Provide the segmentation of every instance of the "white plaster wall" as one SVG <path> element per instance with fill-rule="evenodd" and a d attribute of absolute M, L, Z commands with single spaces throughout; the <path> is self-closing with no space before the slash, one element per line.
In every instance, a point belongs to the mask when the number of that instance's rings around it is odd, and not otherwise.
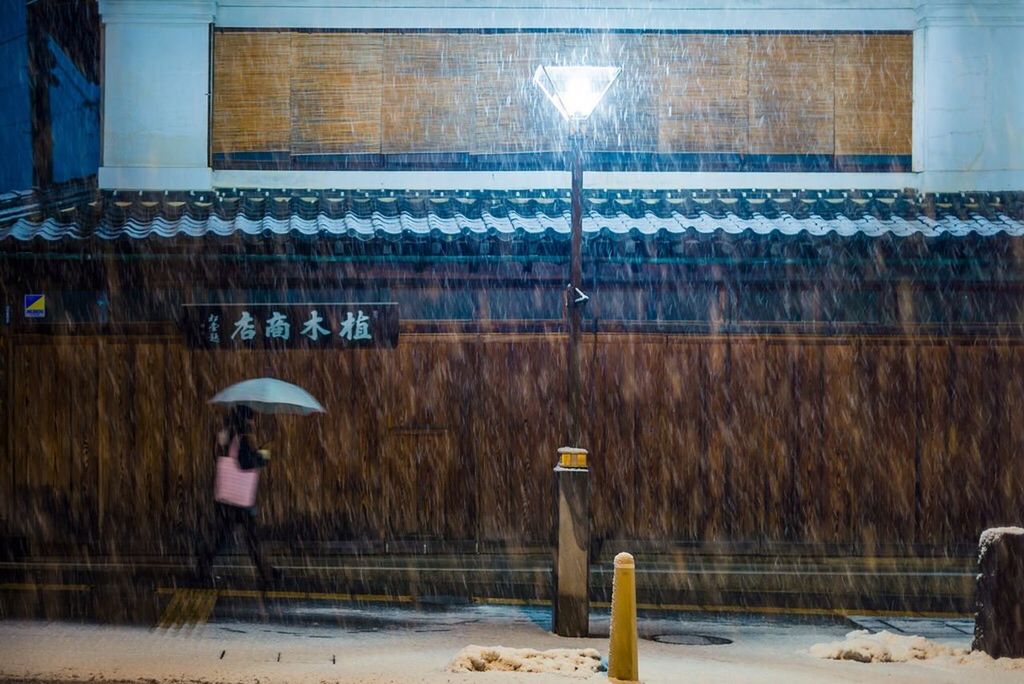
<path fill-rule="evenodd" d="M 100 186 L 128 189 L 199 189 L 211 187 L 212 176 L 208 163 L 209 17 L 204 21 L 202 16 L 166 13 L 175 3 L 121 2 L 102 5 L 104 11 L 103 158 L 99 176 Z M 139 10 L 164 9 L 164 14 L 147 14 Z"/>
<path fill-rule="evenodd" d="M 104 164 L 112 166 L 206 166 L 208 95 L 208 34 L 205 26 L 139 24 L 107 25 L 104 118 Z"/>
<path fill-rule="evenodd" d="M 218 0 L 216 22 L 219 26 L 246 27 L 413 28 L 529 28 L 758 30 L 911 30 L 914 24 L 914 0 L 685 0 L 460 0 Z"/>
<path fill-rule="evenodd" d="M 915 122 L 919 127 L 915 149 L 915 170 L 928 173 L 934 184 L 941 185 L 957 176 L 971 173 L 991 184 L 1002 173 L 1011 187 L 1001 189 L 1024 188 L 1020 174 L 1024 169 L 1024 26 L 931 26 L 920 31 L 918 35 L 921 77 L 915 103 L 920 110 Z"/>
<path fill-rule="evenodd" d="M 100 0 L 105 29 L 104 136 L 100 187 L 132 189 L 205 189 L 215 185 L 322 187 L 344 182 L 351 187 L 422 187 L 437 183 L 438 173 L 415 178 L 397 173 L 212 172 L 208 165 L 209 25 L 248 27 L 418 28 L 539 28 L 853 30 L 914 30 L 914 174 L 607 174 L 599 180 L 620 187 L 648 184 L 708 187 L 727 182 L 735 187 L 776 187 L 798 183 L 802 187 L 912 187 L 927 191 L 1024 189 L 1024 0 L 915 0 L 823 0 L 645 0 L 150 0 Z M 537 179 L 528 175 L 481 174 L 473 179 L 446 173 L 445 178 L 490 187 L 519 187 Z"/>
<path fill-rule="evenodd" d="M 917 187 L 926 191 L 992 190 L 1024 190 L 1024 0 L 918 0 L 914 45 L 913 165 L 918 177 Z"/>

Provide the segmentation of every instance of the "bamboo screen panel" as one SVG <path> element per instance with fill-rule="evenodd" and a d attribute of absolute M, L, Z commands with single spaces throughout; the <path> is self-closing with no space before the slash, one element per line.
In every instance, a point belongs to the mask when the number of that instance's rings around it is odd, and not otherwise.
<path fill-rule="evenodd" d="M 288 32 L 256 33 L 227 32 L 215 34 L 214 53 L 212 144 L 212 152 L 287 151 L 290 146 L 290 73 L 288 68 L 293 34 Z"/>
<path fill-rule="evenodd" d="M 475 48 L 479 37 L 456 34 L 396 34 L 386 36 L 383 71 L 382 132 L 382 153 L 446 152 L 467 151 L 473 148 L 475 109 L 473 105 L 474 91 Z"/>
<path fill-rule="evenodd" d="M 542 56 L 542 45 L 550 36 L 534 34 L 495 34 L 480 37 L 474 91 L 476 95 L 476 151 L 482 154 L 549 151 L 562 147 L 560 137 L 554 134 L 558 129 L 559 116 L 532 82 L 532 75 Z"/>
<path fill-rule="evenodd" d="M 622 73 L 588 121 L 588 146 L 597 150 L 653 150 L 656 144 L 657 116 L 651 93 L 652 82 L 649 73 L 648 43 L 643 36 L 632 34 L 608 34 L 597 40 L 587 36 L 554 33 L 546 34 L 525 34 L 480 35 L 476 73 L 477 139 L 476 150 L 481 153 L 498 153 L 557 150 L 564 149 L 566 128 L 556 111 L 531 80 L 537 65 L 581 63 L 622 66 Z"/>
<path fill-rule="evenodd" d="M 622 72 L 591 116 L 587 145 L 597 150 L 646 152 L 657 148 L 658 126 L 656 103 L 653 93 L 654 83 L 652 76 L 653 57 L 648 37 L 640 34 L 607 34 L 596 40 L 587 36 L 573 36 L 572 55 L 569 59 L 576 63 L 621 66 Z"/>
<path fill-rule="evenodd" d="M 565 125 L 530 80 L 537 63 L 621 64 L 624 71 L 588 123 L 588 146 L 599 151 L 773 155 L 909 155 L 911 144 L 912 40 L 906 34 L 570 34 L 548 33 L 446 34 L 262 32 L 224 31 L 215 35 L 212 153 L 287 152 L 294 154 L 345 154 L 470 153 L 482 155 L 550 151 L 565 148 Z"/>
<path fill-rule="evenodd" d="M 291 68 L 291 148 L 293 153 L 379 153 L 381 148 L 381 109 L 382 103 L 383 35 L 347 33 L 296 33 L 292 41 Z"/>
<path fill-rule="evenodd" d="M 749 68 L 749 152 L 753 154 L 832 154 L 834 137 L 834 45 L 832 36 L 798 34 L 752 35 Z"/>
<path fill-rule="evenodd" d="M 912 37 L 905 35 L 838 35 L 834 38 L 836 47 L 835 64 L 835 114 L 836 118 L 835 155 L 876 154 L 911 154 L 912 64 Z"/>
<path fill-rule="evenodd" d="M 653 79 L 657 84 L 655 94 L 658 118 L 658 150 L 664 152 L 746 152 L 748 143 L 748 65 L 750 53 L 750 37 L 740 35 L 709 35 L 689 34 L 677 36 L 652 36 Z"/>

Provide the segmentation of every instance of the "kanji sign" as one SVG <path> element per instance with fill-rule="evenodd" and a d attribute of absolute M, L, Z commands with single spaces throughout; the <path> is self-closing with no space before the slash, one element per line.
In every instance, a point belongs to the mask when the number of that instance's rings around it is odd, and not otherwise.
<path fill-rule="evenodd" d="M 196 348 L 232 350 L 257 349 L 334 349 L 397 346 L 399 327 L 398 304 L 390 302 L 361 303 L 195 304 L 185 305 L 181 322 L 189 345 Z"/>

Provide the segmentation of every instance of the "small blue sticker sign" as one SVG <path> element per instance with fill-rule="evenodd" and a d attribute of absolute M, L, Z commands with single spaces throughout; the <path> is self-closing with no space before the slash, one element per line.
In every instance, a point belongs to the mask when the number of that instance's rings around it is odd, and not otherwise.
<path fill-rule="evenodd" d="M 44 294 L 26 294 L 24 297 L 24 314 L 26 318 L 45 318 L 46 314 L 46 298 Z"/>

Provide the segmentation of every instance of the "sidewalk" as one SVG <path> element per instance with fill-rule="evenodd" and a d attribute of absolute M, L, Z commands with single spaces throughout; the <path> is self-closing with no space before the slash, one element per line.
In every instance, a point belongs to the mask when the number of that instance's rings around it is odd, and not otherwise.
<path fill-rule="evenodd" d="M 450 673 L 445 668 L 458 651 L 469 644 L 544 649 L 589 647 L 607 655 L 607 638 L 563 639 L 548 633 L 550 612 L 537 607 L 473 606 L 453 610 L 418 611 L 386 605 L 334 606 L 320 617 L 332 625 L 264 623 L 218 618 L 194 629 L 158 629 L 12 621 L 0 622 L 0 681 L 29 681 L 276 682 L 319 683 L 478 682 L 535 683 L 580 681 L 563 675 L 504 673 Z M 1015 661 L 960 661 L 950 658 L 900 663 L 864 663 L 818 659 L 808 652 L 813 644 L 840 640 L 857 625 L 842 619 L 808 619 L 730 614 L 679 613 L 656 616 L 640 614 L 640 676 L 648 684 L 699 682 L 814 684 L 832 682 L 884 681 L 917 684 L 940 682 L 1020 683 L 1024 670 L 1009 668 Z M 911 631 L 928 631 L 937 642 L 964 648 L 970 645 L 961 623 L 903 621 L 899 625 Z M 592 615 L 592 633 L 607 635 L 607 611 Z M 604 673 L 588 674 L 582 681 L 608 681 Z"/>
<path fill-rule="evenodd" d="M 962 615 L 971 612 L 975 567 L 974 558 L 897 558 L 662 554 L 637 554 L 637 595 L 640 606 L 673 609 L 779 611 L 837 614 L 864 612 Z M 552 594 L 552 559 L 549 553 L 497 553 L 366 555 L 320 553 L 315 555 L 277 554 L 271 558 L 283 575 L 272 590 L 346 599 L 365 597 L 412 604 L 514 602 L 547 602 Z M 37 558 L 0 562 L 0 617 L 115 619 L 154 624 L 176 588 L 198 588 L 189 570 L 190 559 L 178 557 L 77 557 Z M 250 593 L 259 588 L 248 557 L 225 554 L 215 567 L 222 600 L 234 592 Z M 612 576 L 611 558 L 602 557 L 591 566 L 591 597 L 596 607 L 609 602 Z"/>

